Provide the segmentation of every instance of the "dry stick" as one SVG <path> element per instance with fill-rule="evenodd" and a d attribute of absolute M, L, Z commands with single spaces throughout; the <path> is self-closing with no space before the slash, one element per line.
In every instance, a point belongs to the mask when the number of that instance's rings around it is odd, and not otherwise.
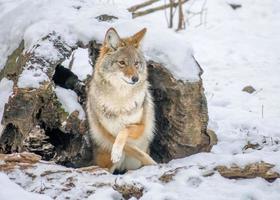
<path fill-rule="evenodd" d="M 174 4 L 174 0 L 170 0 L 170 5 L 171 3 L 170 10 L 170 19 L 169 28 L 172 28 L 173 26 L 173 19 L 174 15 L 173 10 L 174 5 L 172 4 Z"/>
<path fill-rule="evenodd" d="M 179 17 L 178 27 L 176 31 L 177 31 L 181 30 L 185 28 L 185 24 L 183 10 L 183 1 L 181 0 L 178 1 L 179 5 L 179 10 L 178 14 L 179 12 L 179 16 L 178 19 Z"/>
<path fill-rule="evenodd" d="M 168 27 L 169 25 L 169 21 L 167 15 L 166 10 L 164 11 L 165 19 L 166 20 Z M 166 4 L 166 0 L 164 0 L 164 4 Z M 170 10 L 172 8 L 171 6 Z"/>
<path fill-rule="evenodd" d="M 172 6 L 173 6 L 173 8 L 177 7 L 179 5 L 178 1 L 177 3 L 171 3 L 160 6 L 154 8 L 148 9 L 144 11 L 140 11 L 138 12 L 132 13 L 132 17 L 134 18 L 146 15 L 160 10 L 163 10 Z M 182 0 L 181 4 L 183 4 L 187 2 L 188 1 L 190 0 Z"/>
<path fill-rule="evenodd" d="M 262 118 L 264 118 L 264 105 L 262 103 Z"/>
<path fill-rule="evenodd" d="M 176 0 L 169 0 L 170 4 L 172 4 L 170 7 L 169 12 L 169 20 L 167 15 L 166 8 L 164 14 L 165 14 L 165 18 L 168 26 L 168 28 L 172 28 L 173 26 L 173 22 L 174 14 L 176 13 L 176 9 L 177 8 L 173 9 L 173 5 L 174 1 Z M 164 4 L 166 4 L 166 0 L 164 2 Z"/>
<path fill-rule="evenodd" d="M 144 2 L 140 4 L 138 4 L 129 8 L 128 9 L 129 12 L 134 12 L 139 9 L 150 5 L 156 2 L 161 1 L 159 0 L 150 0 L 145 2 Z"/>

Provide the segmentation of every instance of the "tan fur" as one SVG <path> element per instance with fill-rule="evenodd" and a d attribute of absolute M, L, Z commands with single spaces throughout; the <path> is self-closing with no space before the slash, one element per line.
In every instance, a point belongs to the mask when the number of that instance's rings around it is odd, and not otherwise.
<path fill-rule="evenodd" d="M 144 124 L 131 124 L 133 125 L 129 125 L 127 128 L 129 133 L 128 136 L 129 138 L 136 139 L 140 138 L 144 132 L 145 127 Z"/>
<path fill-rule="evenodd" d="M 135 72 L 137 72 L 135 68 L 131 67 L 127 67 L 123 69 L 122 70 L 125 76 L 130 77 L 131 77 L 137 73 Z"/>
<path fill-rule="evenodd" d="M 149 150 L 149 145 L 153 137 L 154 123 L 154 112 L 153 101 L 149 89 L 149 84 L 147 80 L 147 72 L 145 60 L 139 48 L 141 40 L 143 39 L 146 29 L 140 31 L 131 37 L 125 38 L 120 38 L 115 30 L 111 28 L 107 32 L 98 58 L 95 67 L 93 78 L 90 83 L 88 94 L 87 111 L 91 133 L 91 135 L 98 145 L 100 149 L 95 153 L 96 163 L 101 166 L 107 166 L 111 167 L 111 172 L 115 169 L 135 169 L 143 165 L 155 164 L 155 162 L 147 153 Z M 111 160 L 113 163 L 108 162 L 108 153 L 105 152 L 111 152 Z M 136 83 L 131 79 L 137 77 Z"/>
<path fill-rule="evenodd" d="M 148 155 L 140 149 L 137 148 L 126 143 L 124 146 L 124 150 L 128 155 L 137 159 L 141 161 L 143 165 L 147 165 L 156 164 L 156 162 Z M 115 141 L 116 138 L 103 127 L 99 122 L 95 122 L 98 128 L 97 132 L 98 131 L 113 145 Z M 102 166 L 106 165 L 107 161 L 107 159 L 102 159 L 104 160 L 99 160 L 99 161 Z M 106 148 L 101 148 L 98 150 L 103 149 L 105 152 L 106 154 Z M 99 150 L 96 155 L 99 156 L 100 152 Z M 103 154 L 100 156 L 103 158 L 102 156 Z"/>
<path fill-rule="evenodd" d="M 113 165 L 112 161 L 111 160 L 111 153 L 108 151 L 101 149 L 99 149 L 97 154 L 96 155 L 95 161 L 97 165 L 103 168 L 105 168 L 110 169 Z"/>
<path fill-rule="evenodd" d="M 137 33 L 135 34 L 131 37 L 130 37 L 123 39 L 123 42 L 126 46 L 131 45 L 135 46 L 137 48 L 139 47 L 140 43 L 144 36 L 147 30 L 145 27 L 144 29 L 143 29 Z"/>

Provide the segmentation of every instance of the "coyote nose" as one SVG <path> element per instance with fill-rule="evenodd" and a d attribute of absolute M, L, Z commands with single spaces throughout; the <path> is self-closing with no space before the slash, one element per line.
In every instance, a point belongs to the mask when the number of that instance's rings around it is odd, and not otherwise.
<path fill-rule="evenodd" d="M 139 78 L 137 76 L 133 76 L 131 79 L 133 83 L 134 83 L 138 82 Z"/>

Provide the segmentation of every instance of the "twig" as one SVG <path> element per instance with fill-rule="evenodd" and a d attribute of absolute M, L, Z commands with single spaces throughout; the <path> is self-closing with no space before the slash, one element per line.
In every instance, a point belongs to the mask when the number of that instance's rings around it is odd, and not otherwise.
<path fill-rule="evenodd" d="M 178 19 L 179 18 L 177 30 L 176 31 L 182 30 L 185 29 L 185 23 L 183 9 L 183 1 L 181 0 L 178 1 L 179 5 L 179 15 Z"/>
<path fill-rule="evenodd" d="M 262 118 L 264 118 L 264 105 L 262 105 Z"/>
<path fill-rule="evenodd" d="M 170 25 L 172 22 L 168 20 L 167 14 L 166 10 L 164 11 L 165 19 L 166 21 L 169 28 L 170 28 Z M 170 20 L 172 20 L 172 16 L 170 12 Z M 166 4 L 166 0 L 164 0 L 164 4 Z M 170 7 L 170 10 L 172 10 L 172 7 Z M 169 0 L 171 1 L 173 0 Z"/>
<path fill-rule="evenodd" d="M 145 2 L 144 2 L 140 4 L 138 4 L 129 8 L 128 9 L 129 12 L 134 12 L 139 9 L 150 5 L 154 3 L 160 1 L 158 0 L 150 0 Z"/>
<path fill-rule="evenodd" d="M 191 7 L 193 6 L 195 1 L 192 1 L 192 2 L 189 7 L 187 11 L 186 12 L 186 20 L 188 25 L 190 25 L 190 19 L 191 19 L 196 16 L 199 15 L 200 19 L 200 23 L 194 27 L 197 27 L 203 24 L 207 25 L 206 24 L 207 12 L 206 3 L 207 5 L 207 0 L 204 0 L 204 1 L 201 6 L 200 10 L 197 12 L 195 12 L 191 11 Z"/>

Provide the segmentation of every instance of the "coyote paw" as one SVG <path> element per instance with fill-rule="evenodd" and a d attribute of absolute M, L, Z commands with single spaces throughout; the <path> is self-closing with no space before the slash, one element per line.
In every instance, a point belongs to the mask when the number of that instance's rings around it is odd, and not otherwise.
<path fill-rule="evenodd" d="M 111 159 L 113 163 L 115 163 L 119 162 L 122 156 L 122 149 L 117 146 L 113 145 L 112 151 L 111 154 Z"/>

